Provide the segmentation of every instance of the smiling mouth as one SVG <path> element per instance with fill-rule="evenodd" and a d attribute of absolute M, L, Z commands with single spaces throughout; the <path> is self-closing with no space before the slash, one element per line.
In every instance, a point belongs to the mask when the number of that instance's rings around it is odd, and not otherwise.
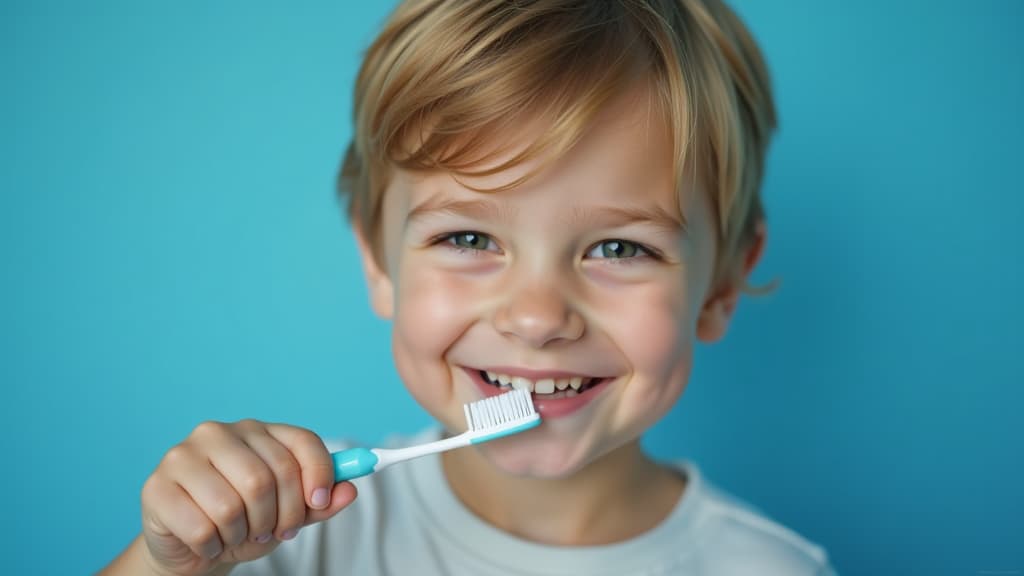
<path fill-rule="evenodd" d="M 534 380 L 519 376 L 513 376 L 481 370 L 477 370 L 483 381 L 497 388 L 506 390 L 517 389 L 525 389 L 531 392 L 535 398 L 554 399 L 566 397 L 573 397 L 584 393 L 602 382 L 605 378 L 575 376 L 567 378 L 546 378 Z"/>

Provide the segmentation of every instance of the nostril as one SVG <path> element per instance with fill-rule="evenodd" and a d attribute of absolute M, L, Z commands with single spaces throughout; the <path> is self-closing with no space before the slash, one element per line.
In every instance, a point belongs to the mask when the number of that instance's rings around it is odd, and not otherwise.
<path fill-rule="evenodd" d="M 495 328 L 504 335 L 514 337 L 534 347 L 541 347 L 556 341 L 575 341 L 582 337 L 584 330 L 583 319 L 566 298 L 559 295 L 553 295 L 547 291 L 531 290 L 509 302 L 497 310 L 493 318 Z"/>

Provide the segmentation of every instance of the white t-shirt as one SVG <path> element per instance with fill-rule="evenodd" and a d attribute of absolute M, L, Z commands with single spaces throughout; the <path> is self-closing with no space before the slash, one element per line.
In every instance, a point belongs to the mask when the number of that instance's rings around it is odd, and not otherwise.
<path fill-rule="evenodd" d="M 674 464 L 688 479 L 683 495 L 671 513 L 662 523 L 638 537 L 610 545 L 586 547 L 556 547 L 523 540 L 490 526 L 463 506 L 448 486 L 437 454 L 396 465 L 355 481 L 359 496 L 353 504 L 326 522 L 304 528 L 295 539 L 283 543 L 268 556 L 236 567 L 231 576 L 311 576 L 318 575 L 388 576 L 397 575 L 422 576 L 634 576 L 695 575 L 722 576 L 834 576 L 823 549 L 765 517 L 708 483 L 693 462 L 683 461 Z M 431 430 L 407 442 L 416 444 L 440 438 L 440 430 Z M 328 445 L 332 451 L 342 447 Z"/>

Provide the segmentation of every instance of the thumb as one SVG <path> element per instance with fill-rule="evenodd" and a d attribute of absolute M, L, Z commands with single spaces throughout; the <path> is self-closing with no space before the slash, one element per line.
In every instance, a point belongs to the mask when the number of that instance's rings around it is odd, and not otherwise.
<path fill-rule="evenodd" d="M 344 481 L 333 486 L 329 506 L 323 509 L 319 510 L 308 508 L 304 525 L 306 526 L 324 521 L 332 517 L 353 502 L 357 495 L 357 491 L 354 485 L 350 482 Z"/>

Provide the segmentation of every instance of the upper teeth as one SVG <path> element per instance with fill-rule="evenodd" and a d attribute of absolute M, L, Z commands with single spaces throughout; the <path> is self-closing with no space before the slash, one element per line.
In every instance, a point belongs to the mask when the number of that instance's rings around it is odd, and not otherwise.
<path fill-rule="evenodd" d="M 580 376 L 576 376 L 569 378 L 560 378 L 556 379 L 548 378 L 539 379 L 535 381 L 524 377 L 517 376 L 513 377 L 506 374 L 496 373 L 488 371 L 485 374 L 491 383 L 496 383 L 503 386 L 510 386 L 516 389 L 525 389 L 540 394 L 550 394 L 555 392 L 555 390 L 565 390 L 571 387 L 574 390 L 579 390 L 584 382 L 584 378 Z"/>

